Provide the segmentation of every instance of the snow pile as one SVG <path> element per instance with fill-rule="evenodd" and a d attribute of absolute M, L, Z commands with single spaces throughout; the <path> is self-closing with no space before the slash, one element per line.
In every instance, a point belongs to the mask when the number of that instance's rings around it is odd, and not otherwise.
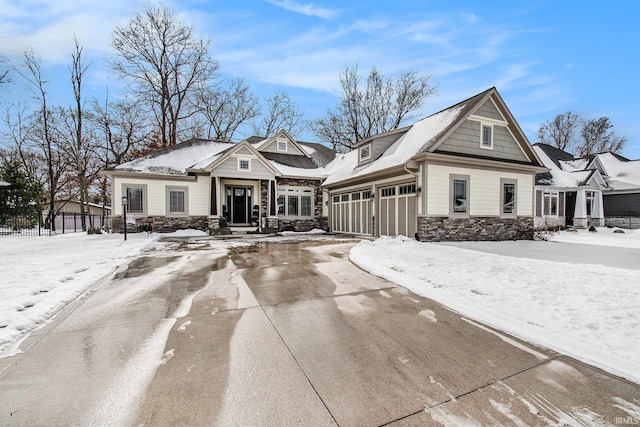
<path fill-rule="evenodd" d="M 1 284 L 0 289 L 0 357 L 8 357 L 18 352 L 18 347 L 22 341 L 31 331 L 45 323 L 68 303 L 74 300 L 100 279 L 114 272 L 118 266 L 128 263 L 143 248 L 155 240 L 145 233 L 130 234 L 126 243 L 121 235 L 87 235 L 85 232 L 53 236 L 31 237 L 8 237 L 0 240 L 0 258 L 2 262 L 0 269 Z"/>
<path fill-rule="evenodd" d="M 369 272 L 395 282 L 421 295 L 437 301 L 466 316 L 512 334 L 522 339 L 579 359 L 636 382 L 640 382 L 640 365 L 637 360 L 640 353 L 640 271 L 585 264 L 580 265 L 540 260 L 526 259 L 526 253 L 517 253 L 518 246 L 514 245 L 514 255 L 525 258 L 515 258 L 442 245 L 417 242 L 401 236 L 397 238 L 381 238 L 373 242 L 363 241 L 350 251 L 351 260 Z M 559 245 L 547 242 L 550 251 L 561 249 Z"/>
<path fill-rule="evenodd" d="M 325 233 L 327 232 L 321 229 L 312 229 L 312 230 L 304 232 L 286 231 L 280 232 L 279 234 L 284 236 L 303 235 L 326 234 Z"/>
<path fill-rule="evenodd" d="M 570 232 L 562 231 L 552 237 L 552 241 L 567 243 L 584 244 L 606 246 L 640 249 L 640 229 L 634 230 L 624 229 L 622 234 L 613 232 L 620 229 L 605 228 L 597 228 L 598 232 L 590 232 L 586 230 L 579 230 L 575 232 Z"/>

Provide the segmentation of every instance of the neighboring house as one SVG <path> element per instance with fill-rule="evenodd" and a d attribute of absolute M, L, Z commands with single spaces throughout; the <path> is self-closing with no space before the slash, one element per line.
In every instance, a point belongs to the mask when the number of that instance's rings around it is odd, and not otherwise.
<path fill-rule="evenodd" d="M 540 143 L 533 147 L 550 171 L 536 175 L 535 224 L 539 228 L 561 226 L 583 228 L 590 226 L 614 226 L 630 228 L 640 228 L 640 160 L 633 161 L 617 154 L 608 152 L 595 154 L 575 159 L 571 154 L 549 145 Z"/>
<path fill-rule="evenodd" d="M 80 202 L 76 200 L 61 200 L 54 203 L 57 213 L 74 214 L 79 214 L 81 210 L 80 208 L 81 206 Z M 110 216 L 111 212 L 111 206 L 104 206 L 104 208 L 101 204 L 91 203 L 85 203 L 84 210 L 86 214 L 97 216 Z"/>
<path fill-rule="evenodd" d="M 546 170 L 496 89 L 492 88 L 408 126 L 369 138 L 358 143 L 354 150 L 337 158 L 327 169 L 328 176 L 323 185 L 330 195 L 330 229 L 335 231 L 377 236 L 401 234 L 428 241 L 459 240 L 498 240 L 531 238 L 533 227 L 533 200 L 535 175 Z"/>
<path fill-rule="evenodd" d="M 6 187 L 11 185 L 7 182 L 2 180 L 0 180 L 0 187 Z"/>
<path fill-rule="evenodd" d="M 152 223 L 156 231 L 172 231 L 183 228 L 214 229 L 219 227 L 221 217 L 226 217 L 230 226 L 249 226 L 257 218 L 266 227 L 307 231 L 313 228 L 326 228 L 327 211 L 320 185 L 326 177 L 322 168 L 335 158 L 335 153 L 324 145 L 297 141 L 286 132 L 281 130 L 271 138 L 253 137 L 238 143 L 193 139 L 103 172 L 112 179 L 113 230 L 122 230 L 123 196 L 126 196 L 127 221 L 133 217 L 137 224 Z"/>

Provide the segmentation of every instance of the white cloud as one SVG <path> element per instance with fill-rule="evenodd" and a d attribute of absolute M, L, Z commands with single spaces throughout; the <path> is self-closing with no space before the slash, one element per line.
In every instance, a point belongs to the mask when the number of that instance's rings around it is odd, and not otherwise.
<path fill-rule="evenodd" d="M 338 11 L 317 6 L 313 4 L 300 4 L 291 0 L 265 0 L 269 3 L 282 8 L 289 11 L 298 13 L 303 14 L 309 16 L 313 16 L 325 19 L 330 19 L 338 15 Z"/>

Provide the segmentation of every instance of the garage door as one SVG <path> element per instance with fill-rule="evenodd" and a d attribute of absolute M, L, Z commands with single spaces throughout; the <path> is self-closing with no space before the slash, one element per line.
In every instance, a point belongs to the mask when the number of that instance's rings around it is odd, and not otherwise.
<path fill-rule="evenodd" d="M 370 190 L 353 192 L 338 195 L 334 195 L 332 199 L 332 230 L 336 232 L 341 232 L 359 234 L 372 234 L 372 194 Z"/>
<path fill-rule="evenodd" d="M 404 235 L 409 237 L 413 237 L 417 230 L 417 205 L 416 184 L 404 184 L 399 185 L 384 187 L 380 189 L 380 199 L 379 232 L 380 236 L 391 236 Z"/>

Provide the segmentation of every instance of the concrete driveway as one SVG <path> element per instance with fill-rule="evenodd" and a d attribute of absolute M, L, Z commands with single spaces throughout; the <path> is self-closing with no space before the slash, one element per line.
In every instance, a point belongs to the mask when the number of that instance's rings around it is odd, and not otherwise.
<path fill-rule="evenodd" d="M 331 425 L 350 426 L 401 425 L 617 425 L 637 421 L 640 410 L 640 387 L 569 358 L 533 346 L 469 320 L 407 290 L 363 272 L 345 258 L 354 241 L 324 238 L 293 242 L 256 241 L 223 255 L 205 240 L 168 242 L 140 256 L 108 283 L 96 284 L 96 289 L 62 311 L 50 325 L 35 332 L 23 346 L 24 354 L 0 361 L 0 425 L 133 425 L 137 426 L 216 425 Z"/>

